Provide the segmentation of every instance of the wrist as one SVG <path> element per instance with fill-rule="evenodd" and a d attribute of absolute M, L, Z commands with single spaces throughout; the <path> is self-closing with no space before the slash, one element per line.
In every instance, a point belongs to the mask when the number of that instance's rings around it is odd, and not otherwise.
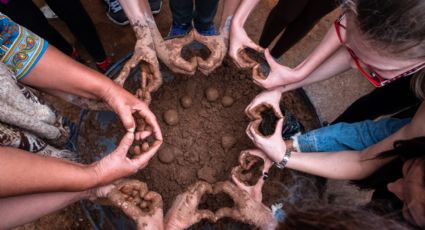
<path fill-rule="evenodd" d="M 92 181 L 92 185 L 87 189 L 90 189 L 102 185 L 104 181 L 104 174 L 101 165 L 101 160 L 93 163 L 88 166 L 87 167 L 87 173 L 90 177 Z"/>
<path fill-rule="evenodd" d="M 165 228 L 165 229 L 170 230 L 182 230 L 186 228 L 184 226 L 180 226 L 183 225 L 179 222 L 174 220 L 176 220 L 175 218 L 171 219 L 171 217 L 167 215 L 165 218 L 164 222 Z"/>
<path fill-rule="evenodd" d="M 264 223 L 259 226 L 261 228 L 259 229 L 266 230 L 273 230 L 277 228 L 278 223 L 274 218 L 271 212 L 270 213 L 265 220 Z"/>
<path fill-rule="evenodd" d="M 286 146 L 285 142 L 283 140 L 284 149 L 280 156 L 276 158 L 275 164 L 277 168 L 281 169 L 281 170 L 285 168 L 288 163 L 291 156 L 291 154 L 292 150 Z"/>
<path fill-rule="evenodd" d="M 148 230 L 162 230 L 166 229 L 168 230 L 168 228 L 164 228 L 164 223 L 161 221 L 155 221 L 149 220 L 148 222 L 150 223 L 146 223 L 146 217 L 142 217 L 142 219 L 136 221 L 138 226 L 143 226 L 143 228 L 141 229 Z M 153 218 L 151 217 L 150 217 L 148 218 Z"/>

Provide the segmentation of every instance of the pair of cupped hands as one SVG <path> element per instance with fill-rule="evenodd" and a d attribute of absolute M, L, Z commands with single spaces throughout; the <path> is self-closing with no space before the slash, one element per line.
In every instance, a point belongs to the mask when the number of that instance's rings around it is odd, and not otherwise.
<path fill-rule="evenodd" d="M 197 182 L 191 186 L 183 193 L 177 196 L 172 206 L 169 210 L 164 219 L 163 210 L 163 203 L 161 195 L 148 189 L 147 185 L 143 182 L 136 180 L 120 180 L 110 185 L 104 186 L 93 190 L 90 199 L 99 203 L 113 205 L 118 207 L 128 216 L 136 222 L 138 229 L 185 229 L 198 222 L 204 219 L 215 222 L 222 218 L 227 217 L 265 229 L 273 229 L 275 225 L 271 210 L 262 203 L 262 197 L 261 192 L 264 181 L 263 177 L 258 177 L 255 184 L 251 185 L 242 179 L 245 171 L 249 171 L 257 163 L 261 163 L 259 170 L 261 174 L 266 175 L 272 163 L 261 151 L 253 149 L 242 151 L 239 158 L 239 166 L 234 167 L 231 174 L 232 179 L 234 183 L 228 181 L 211 184 L 201 181 Z M 230 196 L 234 202 L 234 207 L 225 207 L 218 210 L 214 213 L 206 209 L 201 210 L 197 208 L 201 202 L 202 196 L 206 194 L 217 194 L 224 193 Z"/>

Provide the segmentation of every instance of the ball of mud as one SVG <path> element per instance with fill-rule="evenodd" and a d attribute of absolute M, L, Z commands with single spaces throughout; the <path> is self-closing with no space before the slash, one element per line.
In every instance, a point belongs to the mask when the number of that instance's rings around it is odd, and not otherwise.
<path fill-rule="evenodd" d="M 234 101 L 235 100 L 231 97 L 229 96 L 225 96 L 221 99 L 223 100 L 221 101 L 223 106 L 225 107 L 229 107 L 233 105 Z"/>
<path fill-rule="evenodd" d="M 163 115 L 163 118 L 166 123 L 171 126 L 177 125 L 179 121 L 179 116 L 177 111 L 173 109 L 169 109 L 171 110 L 167 110 Z"/>
<path fill-rule="evenodd" d="M 224 135 L 221 140 L 221 143 L 224 150 L 226 151 L 228 150 L 236 144 L 236 138 L 230 135 Z"/>
<path fill-rule="evenodd" d="M 205 92 L 205 93 L 207 100 L 211 102 L 216 101 L 219 97 L 219 93 L 217 89 L 213 87 L 209 87 Z"/>
<path fill-rule="evenodd" d="M 209 183 L 215 183 L 216 181 L 215 175 L 216 173 L 215 169 L 208 166 L 204 166 L 204 167 L 197 171 L 197 175 L 198 179 L 204 180 L 208 182 Z"/>
<path fill-rule="evenodd" d="M 189 96 L 184 96 L 180 98 L 180 102 L 183 108 L 188 108 L 192 106 L 192 98 Z"/>
<path fill-rule="evenodd" d="M 158 154 L 158 158 L 161 162 L 165 164 L 169 164 L 173 162 L 175 158 L 175 152 L 173 147 L 165 147 L 164 149 L 160 150 Z"/>

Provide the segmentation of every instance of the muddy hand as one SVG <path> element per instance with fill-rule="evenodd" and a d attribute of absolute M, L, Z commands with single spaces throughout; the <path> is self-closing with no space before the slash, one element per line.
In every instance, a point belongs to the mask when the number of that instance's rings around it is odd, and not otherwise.
<path fill-rule="evenodd" d="M 140 88 L 136 91 L 136 96 L 147 104 L 149 105 L 150 104 L 152 99 L 151 96 L 151 92 L 155 91 L 159 88 L 162 83 L 162 78 L 156 79 L 155 79 L 153 74 L 150 72 L 154 71 L 151 67 L 150 65 L 146 65 L 145 63 L 142 63 L 140 67 L 141 69 L 141 84 Z"/>
<path fill-rule="evenodd" d="M 159 225 L 162 225 L 163 217 L 163 204 L 161 196 L 155 192 L 149 191 L 146 184 L 137 180 L 121 180 L 115 184 L 115 188 L 110 191 L 107 196 L 111 203 L 122 210 L 125 214 L 135 221 L 139 229 L 153 229 Z"/>
<path fill-rule="evenodd" d="M 159 147 L 152 147 L 147 151 L 140 155 L 142 146 L 135 147 L 134 150 L 137 156 L 134 156 L 132 159 L 127 156 L 128 152 L 132 145 L 134 140 L 134 133 L 127 132 L 124 136 L 115 150 L 100 160 L 92 164 L 91 166 L 97 177 L 100 185 L 104 185 L 109 183 L 120 178 L 125 177 L 131 175 L 135 173 L 140 169 L 146 167 L 150 159 L 154 156 L 156 152 Z"/>
<path fill-rule="evenodd" d="M 214 222 L 214 215 L 211 211 L 207 210 L 198 210 L 197 208 L 199 204 L 201 198 L 203 194 L 208 193 L 213 193 L 212 186 L 205 182 L 199 181 L 192 186 L 191 185 L 187 191 L 177 196 L 172 206 L 168 212 L 166 216 L 166 229 L 185 229 L 203 219 L 208 219 Z"/>
<path fill-rule="evenodd" d="M 253 69 L 253 79 L 254 83 L 264 88 L 269 90 L 277 87 L 286 85 L 297 82 L 302 80 L 303 78 L 298 72 L 292 69 L 277 63 L 271 55 L 268 49 L 266 49 L 265 54 L 266 60 L 270 67 L 270 72 L 267 77 L 262 74 L 260 65 L 257 64 Z"/>
<path fill-rule="evenodd" d="M 253 42 L 248 36 L 246 32 L 243 28 L 239 27 L 234 27 L 232 26 L 230 31 L 229 50 L 229 55 L 237 66 L 240 68 L 250 68 L 254 67 L 257 63 L 249 57 L 246 53 L 244 49 L 248 47 L 253 49 L 259 52 L 263 52 L 264 50 L 263 48 Z"/>
<path fill-rule="evenodd" d="M 119 85 L 123 86 L 131 70 L 136 67 L 139 63 L 148 67 L 144 68 L 145 73 L 152 83 L 150 88 L 151 92 L 157 90 L 162 83 L 162 79 L 156 54 L 150 31 L 147 25 L 143 25 L 143 23 L 137 23 L 133 28 L 137 39 L 136 43 L 132 57 L 128 60 L 122 69 L 118 77 L 114 81 Z"/>
<path fill-rule="evenodd" d="M 248 126 L 246 130 L 247 135 L 259 149 L 261 149 L 269 158 L 275 162 L 282 162 L 283 156 L 286 151 L 286 146 L 284 141 L 282 137 L 283 121 L 283 117 L 277 121 L 277 122 L 275 131 L 273 135 L 265 137 L 259 131 L 258 127 L 261 122 L 260 120 L 256 120 L 251 122 Z"/>
<path fill-rule="evenodd" d="M 268 176 L 268 172 L 273 163 L 261 150 L 255 149 L 247 150 L 242 151 L 239 157 L 239 166 L 233 168 L 231 173 L 232 179 L 237 186 L 242 189 L 248 192 L 253 199 L 259 202 L 263 201 L 262 200 L 262 187 L 264 183 Z M 262 164 L 258 169 L 257 174 L 259 174 L 257 179 L 253 185 L 247 183 L 246 176 L 247 174 L 244 175 L 244 171 L 253 170 L 253 168 L 260 160 Z"/>
<path fill-rule="evenodd" d="M 205 45 L 211 52 L 211 53 L 207 60 L 202 59 L 201 57 L 197 57 L 198 68 L 203 74 L 208 75 L 221 65 L 226 55 L 228 48 L 229 30 L 224 28 L 223 28 L 219 35 L 210 36 L 206 36 L 200 35 L 195 29 L 191 31 L 194 35 L 194 39 L 199 42 Z"/>
<path fill-rule="evenodd" d="M 276 223 L 273 217 L 271 210 L 263 204 L 251 198 L 249 193 L 239 188 L 234 184 L 228 181 L 224 182 L 220 182 L 214 185 L 214 192 L 216 193 L 223 192 L 229 195 L 233 200 L 236 206 L 232 208 L 225 207 L 220 209 L 215 213 L 217 220 L 221 218 L 227 217 L 246 223 L 259 227 L 262 229 L 275 229 Z"/>
<path fill-rule="evenodd" d="M 175 38 L 167 40 L 164 40 L 159 31 L 154 20 L 148 19 L 147 21 L 152 37 L 154 44 L 155 49 L 158 57 L 168 68 L 174 72 L 189 75 L 194 75 L 197 67 L 196 58 L 192 58 L 189 62 L 185 60 L 181 57 L 181 50 L 193 41 L 193 37 L 190 33 L 183 37 L 179 38 Z"/>
<path fill-rule="evenodd" d="M 276 90 L 266 91 L 264 91 L 257 95 L 246 108 L 245 110 L 245 114 L 252 120 L 262 119 L 261 118 L 261 112 L 267 109 L 271 108 L 273 109 L 276 116 L 276 117 L 281 118 L 283 117 L 279 104 L 281 99 L 281 93 L 277 88 Z"/>

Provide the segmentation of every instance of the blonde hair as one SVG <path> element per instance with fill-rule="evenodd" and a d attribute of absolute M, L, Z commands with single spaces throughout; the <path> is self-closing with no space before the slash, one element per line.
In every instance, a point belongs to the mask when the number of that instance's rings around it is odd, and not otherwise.
<path fill-rule="evenodd" d="M 422 100 L 424 100 L 425 98 L 425 70 L 423 70 L 420 72 L 416 74 L 418 75 L 411 79 L 411 87 L 414 92 L 415 92 L 416 96 Z"/>

